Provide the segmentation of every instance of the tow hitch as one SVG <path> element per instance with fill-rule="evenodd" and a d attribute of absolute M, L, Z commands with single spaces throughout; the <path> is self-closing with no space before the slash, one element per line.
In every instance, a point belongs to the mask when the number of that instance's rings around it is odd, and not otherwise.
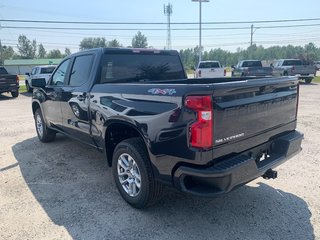
<path fill-rule="evenodd" d="M 273 169 L 269 169 L 261 176 L 265 179 L 273 179 L 277 178 L 277 171 L 271 170 Z"/>

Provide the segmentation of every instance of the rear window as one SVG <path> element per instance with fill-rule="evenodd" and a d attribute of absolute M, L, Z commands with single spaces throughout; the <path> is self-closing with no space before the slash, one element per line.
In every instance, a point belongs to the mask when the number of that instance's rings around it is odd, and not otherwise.
<path fill-rule="evenodd" d="M 146 81 L 167 80 L 171 80 L 184 79 L 185 77 L 184 70 L 179 57 L 176 55 L 154 54 L 144 54 L 126 53 L 124 54 L 106 54 L 104 55 L 102 64 L 101 83 L 112 82 L 133 82 Z"/>
<path fill-rule="evenodd" d="M 244 63 L 243 61 L 242 67 L 262 67 L 262 65 L 261 61 L 245 61 Z"/>
<path fill-rule="evenodd" d="M 287 66 L 298 65 L 302 65 L 302 61 L 300 60 L 286 60 L 283 62 L 283 66 Z"/>
<path fill-rule="evenodd" d="M 55 67 L 44 67 L 46 68 L 41 68 L 40 74 L 50 74 L 54 71 Z"/>
<path fill-rule="evenodd" d="M 199 68 L 220 68 L 220 64 L 217 62 L 202 62 L 201 64 L 200 62 Z"/>
<path fill-rule="evenodd" d="M 0 74 L 8 74 L 5 68 L 1 67 L 0 68 Z"/>

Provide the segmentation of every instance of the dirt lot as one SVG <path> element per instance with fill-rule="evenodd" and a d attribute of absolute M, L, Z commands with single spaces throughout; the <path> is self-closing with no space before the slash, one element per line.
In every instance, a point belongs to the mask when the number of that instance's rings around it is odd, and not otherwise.
<path fill-rule="evenodd" d="M 126 204 L 119 195 L 113 182 L 110 170 L 107 166 L 103 155 L 95 150 L 60 135 L 55 142 L 47 144 L 40 143 L 36 137 L 31 110 L 31 95 L 20 95 L 18 99 L 12 99 L 8 96 L 0 96 L 0 239 L 199 239 L 291 239 L 320 239 L 320 144 L 320 84 L 302 85 L 301 89 L 298 129 L 304 133 L 303 152 L 277 169 L 279 177 L 275 180 L 265 180 L 261 178 L 225 196 L 214 199 L 202 199 L 183 194 L 171 189 L 166 189 L 163 199 L 156 205 L 144 211 L 135 210 Z"/>

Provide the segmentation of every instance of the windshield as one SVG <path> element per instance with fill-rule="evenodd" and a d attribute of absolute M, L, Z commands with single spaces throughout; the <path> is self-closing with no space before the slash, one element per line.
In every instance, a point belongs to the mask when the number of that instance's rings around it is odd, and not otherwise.
<path fill-rule="evenodd" d="M 220 64 L 217 62 L 202 62 L 201 64 L 200 62 L 199 68 L 220 68 Z"/>
<path fill-rule="evenodd" d="M 171 80 L 184 79 L 185 75 L 183 67 L 181 63 L 178 55 L 156 54 L 144 54 L 127 53 L 123 54 L 105 54 L 103 60 L 102 66 L 101 83 L 112 82 L 125 82 L 166 80 Z"/>
<path fill-rule="evenodd" d="M 245 61 L 244 63 L 243 61 L 242 67 L 262 67 L 262 65 L 261 61 Z"/>
<path fill-rule="evenodd" d="M 52 67 L 41 68 L 41 72 L 39 73 L 44 74 L 50 74 L 54 71 L 55 67 L 56 66 Z"/>

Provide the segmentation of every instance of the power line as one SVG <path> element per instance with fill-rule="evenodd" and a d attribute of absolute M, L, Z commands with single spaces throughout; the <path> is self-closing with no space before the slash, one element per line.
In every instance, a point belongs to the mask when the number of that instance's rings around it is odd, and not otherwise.
<path fill-rule="evenodd" d="M 1 28 L 6 29 L 45 29 L 50 30 L 48 29 L 57 30 L 76 30 L 97 31 L 163 31 L 167 29 L 162 28 L 87 28 L 83 27 L 79 28 L 69 27 L 48 27 L 26 26 L 1 26 Z M 259 29 L 263 29 L 284 28 L 305 27 L 320 26 L 320 24 L 302 24 L 300 25 L 285 25 L 263 26 L 257 26 L 254 28 Z M 250 29 L 250 27 L 209 27 L 205 28 L 201 28 L 204 30 L 233 30 Z M 172 30 L 179 31 L 194 31 L 199 29 L 197 28 L 172 28 Z"/>
<path fill-rule="evenodd" d="M 162 22 L 117 22 L 95 21 L 65 21 L 43 20 L 35 20 L 15 19 L 2 19 L 0 21 L 4 22 L 27 23 L 36 23 L 59 24 L 81 24 L 108 25 L 165 25 L 168 23 Z M 228 21 L 206 22 L 202 22 L 202 24 L 243 24 L 272 23 L 295 22 L 315 21 L 319 21 L 320 19 L 320 18 L 307 18 L 305 19 L 302 18 L 298 19 L 289 19 L 269 20 L 265 20 L 243 21 Z M 195 25 L 200 24 L 197 22 L 171 22 L 172 25 Z"/>

